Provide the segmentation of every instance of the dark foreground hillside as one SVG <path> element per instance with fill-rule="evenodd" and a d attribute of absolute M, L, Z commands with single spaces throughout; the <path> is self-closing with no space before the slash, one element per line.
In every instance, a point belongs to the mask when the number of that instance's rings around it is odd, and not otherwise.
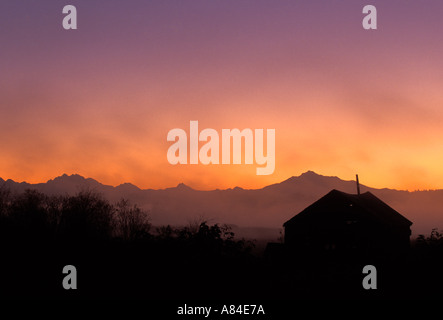
<path fill-rule="evenodd" d="M 271 245 L 264 255 L 253 254 L 253 242 L 237 239 L 227 226 L 210 225 L 203 221 L 179 229 L 168 226 L 153 229 L 149 222 L 149 214 L 138 207 L 123 200 L 115 204 L 110 203 L 97 194 L 85 192 L 72 196 L 59 196 L 49 197 L 35 191 L 27 191 L 21 194 L 12 194 L 7 190 L 0 190 L 0 248 L 1 252 L 0 275 L 0 295 L 4 298 L 71 299 L 80 298 L 213 299 L 232 299 L 369 298 L 429 298 L 442 299 L 443 238 L 436 230 L 429 236 L 420 238 L 409 252 L 396 256 L 346 254 L 322 256 L 305 253 L 288 252 L 282 244 Z M 365 290 L 362 286 L 362 268 L 369 264 L 377 266 L 377 290 Z M 65 290 L 62 285 L 64 277 L 63 268 L 67 265 L 75 266 L 77 273 L 77 289 Z"/>

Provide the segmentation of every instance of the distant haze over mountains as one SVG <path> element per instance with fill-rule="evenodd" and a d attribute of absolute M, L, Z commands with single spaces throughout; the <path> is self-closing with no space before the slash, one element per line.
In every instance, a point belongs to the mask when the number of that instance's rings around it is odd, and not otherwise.
<path fill-rule="evenodd" d="M 333 189 L 356 194 L 356 181 L 345 181 L 335 177 L 322 176 L 309 171 L 299 176 L 290 178 L 280 183 L 270 185 L 261 189 L 248 190 L 237 187 L 233 189 L 205 191 L 195 190 L 181 183 L 176 187 L 157 190 L 148 189 L 143 190 L 129 183 L 122 184 L 116 187 L 104 185 L 91 178 L 85 178 L 79 175 L 63 175 L 47 182 L 38 184 L 18 183 L 11 180 L 6 181 L 0 178 L 0 187 L 10 188 L 14 192 L 21 192 L 27 189 L 34 189 L 49 195 L 61 195 L 72 194 L 87 190 L 98 192 L 112 202 L 125 198 L 149 211 L 154 225 L 183 225 L 202 216 L 210 222 L 232 224 L 243 227 L 282 228 L 282 224 L 306 207 Z M 429 234 L 432 228 L 443 229 L 443 190 L 421 191 L 412 192 L 389 189 L 374 189 L 361 184 L 360 188 L 362 193 L 368 190 L 413 222 L 412 231 L 415 235 L 420 233 Z M 360 177 L 361 182 L 365 177 Z"/>

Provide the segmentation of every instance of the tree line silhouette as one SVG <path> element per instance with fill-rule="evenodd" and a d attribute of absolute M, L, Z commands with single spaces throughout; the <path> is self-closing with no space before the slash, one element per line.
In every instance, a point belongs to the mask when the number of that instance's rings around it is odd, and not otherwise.
<path fill-rule="evenodd" d="M 74 196 L 48 196 L 34 190 L 27 190 L 23 193 L 14 195 L 8 190 L 0 190 L 0 226 L 3 239 L 46 241 L 98 242 L 109 240 L 113 238 L 128 241 L 145 238 L 149 235 L 150 226 L 148 214 L 135 205 L 131 206 L 127 200 L 123 200 L 113 205 L 96 193 L 88 191 L 81 192 Z"/>
<path fill-rule="evenodd" d="M 113 205 L 96 192 L 82 191 L 75 195 L 49 196 L 34 190 L 28 190 L 20 194 L 14 194 L 9 190 L 0 188 L 0 244 L 3 263 L 0 267 L 4 284 L 0 288 L 1 295 L 51 297 L 66 296 L 66 292 L 61 292 L 62 266 L 68 264 L 75 265 L 79 270 L 80 283 L 78 292 L 67 294 L 76 297 L 128 296 L 166 297 L 192 293 L 189 289 L 207 291 L 209 287 L 216 293 L 224 291 L 208 284 L 217 273 L 222 278 L 237 273 L 231 268 L 256 259 L 252 254 L 253 242 L 236 238 L 229 226 L 216 224 L 212 225 L 201 219 L 182 227 L 162 226 L 154 228 L 150 222 L 149 212 L 123 199 Z"/>
<path fill-rule="evenodd" d="M 0 296 L 14 298 L 49 298 L 53 299 L 90 298 L 138 298 L 161 299 L 185 298 L 240 299 L 269 298 L 275 299 L 308 298 L 385 298 L 441 298 L 443 255 L 443 235 L 435 228 L 429 236 L 420 235 L 409 252 L 398 256 L 360 257 L 303 256 L 285 251 L 284 245 L 277 245 L 277 255 L 259 255 L 253 252 L 254 245 L 252 241 L 237 238 L 227 225 L 211 224 L 200 218 L 183 227 L 164 226 L 152 226 L 148 212 L 124 199 L 112 204 L 94 191 L 82 191 L 75 195 L 49 196 L 31 189 L 18 194 L 0 187 Z M 367 292 L 361 288 L 361 268 L 367 264 L 376 265 L 380 283 L 378 292 Z M 66 290 L 61 286 L 64 275 L 61 270 L 67 265 L 74 265 L 78 271 L 78 290 Z"/>

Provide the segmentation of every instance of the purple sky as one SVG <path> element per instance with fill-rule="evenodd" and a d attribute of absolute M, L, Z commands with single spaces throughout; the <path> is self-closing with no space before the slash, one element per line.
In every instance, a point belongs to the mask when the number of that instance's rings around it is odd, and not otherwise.
<path fill-rule="evenodd" d="M 0 133 L 2 144 L 0 177 L 39 183 L 64 173 L 78 173 L 114 185 L 127 181 L 143 187 L 167 187 L 182 182 L 203 189 L 230 187 L 260 187 L 310 170 L 351 180 L 357 171 L 368 186 L 406 188 L 443 188 L 443 99 L 441 92 L 443 81 L 442 1 L 370 1 L 378 9 L 378 31 L 365 31 L 362 27 L 362 8 L 368 1 L 208 1 L 49 1 L 4 0 L 0 4 Z M 276 170 L 271 176 L 255 176 L 255 166 L 172 166 L 166 161 L 167 133 L 172 128 L 189 129 L 189 120 L 198 120 L 203 128 L 274 128 L 276 132 Z M 78 12 L 78 31 L 65 31 L 62 27 L 62 7 L 68 4 L 76 5 Z"/>

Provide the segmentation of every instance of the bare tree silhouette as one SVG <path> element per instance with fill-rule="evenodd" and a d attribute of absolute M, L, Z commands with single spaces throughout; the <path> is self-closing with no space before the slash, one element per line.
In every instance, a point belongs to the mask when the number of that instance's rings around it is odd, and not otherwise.
<path fill-rule="evenodd" d="M 122 199 L 115 205 L 115 209 L 113 217 L 114 225 L 114 231 L 116 236 L 126 241 L 132 241 L 145 238 L 149 236 L 149 232 L 151 227 L 150 220 L 147 212 L 143 210 L 136 205 L 131 205 L 128 200 Z"/>

